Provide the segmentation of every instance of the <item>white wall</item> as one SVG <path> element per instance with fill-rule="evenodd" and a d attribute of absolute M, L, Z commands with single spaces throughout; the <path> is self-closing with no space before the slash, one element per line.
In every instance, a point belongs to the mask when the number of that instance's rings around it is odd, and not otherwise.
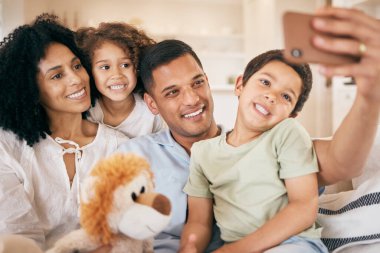
<path fill-rule="evenodd" d="M 2 8 L 0 8 L 1 18 L 2 22 L 0 32 L 0 37 L 2 38 L 6 36 L 10 33 L 18 26 L 22 25 L 26 23 L 30 23 L 37 16 L 44 12 L 48 12 L 47 6 L 48 0 L 1 0 Z"/>
<path fill-rule="evenodd" d="M 49 11 L 48 8 L 48 4 L 49 0 L 24 0 L 24 6 L 25 22 L 28 23 L 32 22 L 38 15 L 40 15 L 45 12 L 45 13 Z"/>
<path fill-rule="evenodd" d="M 285 11 L 313 12 L 319 2 L 318 0 L 244 0 L 243 4 L 244 6 L 245 29 L 246 43 L 246 51 L 248 56 L 254 56 L 271 49 L 279 48 L 283 48 L 282 16 Z"/>
<path fill-rule="evenodd" d="M 229 26 L 236 32 L 241 31 L 241 22 L 234 13 L 239 13 L 239 1 L 223 1 L 227 4 L 215 4 L 219 1 L 185 1 L 165 0 L 161 1 L 145 0 L 115 0 L 111 1 L 75 0 L 68 0 L 64 1 L 58 0 L 50 0 L 48 4 L 48 8 L 55 11 L 56 14 L 62 17 L 67 16 L 68 25 L 74 25 L 74 20 L 76 15 L 78 26 L 82 26 L 95 25 L 100 22 L 113 20 L 118 21 L 134 22 L 139 21 L 144 28 L 156 33 L 180 32 L 187 31 L 196 33 L 201 31 L 208 32 L 219 29 L 224 26 Z"/>
<path fill-rule="evenodd" d="M 22 0 L 2 0 L 2 37 L 4 37 L 8 35 L 14 28 L 21 24 L 25 23 L 24 6 L 24 1 Z"/>

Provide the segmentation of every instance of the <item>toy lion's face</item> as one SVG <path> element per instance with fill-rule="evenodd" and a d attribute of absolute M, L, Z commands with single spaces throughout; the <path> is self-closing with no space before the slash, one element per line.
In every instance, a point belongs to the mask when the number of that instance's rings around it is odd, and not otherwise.
<path fill-rule="evenodd" d="M 170 206 L 169 200 L 161 194 L 157 194 L 152 192 L 153 187 L 151 182 L 146 173 L 142 173 L 127 185 L 121 186 L 114 192 L 114 208 L 108 217 L 109 224 L 114 224 L 114 227 L 124 234 L 135 239 L 145 239 L 154 236 L 164 229 L 169 222 L 170 218 L 170 208 L 168 209 L 168 205 Z"/>
<path fill-rule="evenodd" d="M 84 228 L 89 227 L 88 231 L 95 231 L 97 237 L 103 237 L 108 233 L 115 235 L 120 234 L 136 239 L 143 240 L 154 236 L 164 229 L 169 222 L 171 209 L 169 200 L 165 196 L 153 192 L 152 174 L 149 169 L 149 165 L 141 158 L 129 155 L 119 155 L 115 157 L 111 157 L 109 163 L 106 161 L 88 178 L 84 181 L 85 188 L 81 195 L 83 203 L 81 210 L 86 210 L 91 209 L 92 214 L 87 217 L 81 218 L 81 223 Z M 97 225 L 92 223 L 86 227 L 86 220 L 96 219 L 100 220 Z M 102 231 L 105 229 L 95 229 L 95 225 L 99 227 L 107 227 L 107 231 Z M 92 212 L 99 207 L 99 212 Z"/>

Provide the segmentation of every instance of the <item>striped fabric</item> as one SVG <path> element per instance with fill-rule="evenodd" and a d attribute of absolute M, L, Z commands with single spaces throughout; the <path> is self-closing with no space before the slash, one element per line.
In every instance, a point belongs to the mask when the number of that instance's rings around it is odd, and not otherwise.
<path fill-rule="evenodd" d="M 376 204 L 380 204 L 380 192 L 376 192 L 374 193 L 367 194 L 365 195 L 360 197 L 356 200 L 354 200 L 343 207 L 337 210 L 331 210 L 323 208 L 319 208 L 319 214 L 330 215 L 335 215 L 342 214 L 344 213 L 361 207 L 374 205 Z"/>
<path fill-rule="evenodd" d="M 380 171 L 378 175 L 366 181 L 355 190 L 333 194 L 322 195 L 320 199 L 318 219 L 318 223 L 324 228 L 322 231 L 322 240 L 328 248 L 331 253 L 343 252 L 347 248 L 363 244 L 380 243 Z"/>

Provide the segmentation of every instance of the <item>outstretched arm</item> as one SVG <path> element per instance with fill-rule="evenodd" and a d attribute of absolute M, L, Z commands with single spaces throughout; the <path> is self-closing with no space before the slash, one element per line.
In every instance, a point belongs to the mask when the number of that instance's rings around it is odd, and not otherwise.
<path fill-rule="evenodd" d="M 325 76 L 330 77 L 337 75 L 342 76 L 350 76 L 354 77 L 357 85 L 357 94 L 352 107 L 340 126 L 334 134 L 331 141 L 321 140 L 315 140 L 314 145 L 318 158 L 320 169 L 318 176 L 320 185 L 326 185 L 335 183 L 341 180 L 347 180 L 353 177 L 360 175 L 374 140 L 379 119 L 380 105 L 380 21 L 370 17 L 360 11 L 352 9 L 330 8 L 318 9 L 317 14 L 323 17 L 314 19 L 313 24 L 314 28 L 320 31 L 338 35 L 350 36 L 354 39 L 340 38 L 329 39 L 316 36 L 312 42 L 316 47 L 329 52 L 347 54 L 361 56 L 360 62 L 354 64 L 350 64 L 339 66 L 322 66 L 321 71 Z M 322 18 L 331 16 L 339 18 L 336 20 Z M 359 50 L 360 46 L 363 50 Z"/>
<path fill-rule="evenodd" d="M 212 228 L 213 214 L 213 210 L 212 199 L 204 198 L 194 197 L 188 196 L 188 219 L 184 227 L 181 237 L 180 248 L 179 253 L 189 253 L 204 252 L 211 238 Z"/>

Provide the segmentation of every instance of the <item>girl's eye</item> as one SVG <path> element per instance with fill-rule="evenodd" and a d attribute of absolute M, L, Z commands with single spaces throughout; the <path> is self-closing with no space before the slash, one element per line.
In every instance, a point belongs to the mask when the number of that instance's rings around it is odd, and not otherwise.
<path fill-rule="evenodd" d="M 107 70 L 111 68 L 107 65 L 102 65 L 104 66 L 100 66 L 100 69 L 105 70 Z"/>
<path fill-rule="evenodd" d="M 131 65 L 128 63 L 123 63 L 121 66 L 124 68 L 127 68 Z"/>
<path fill-rule="evenodd" d="M 270 82 L 268 80 L 264 79 L 260 79 L 260 81 L 263 85 L 268 86 L 270 85 Z"/>

